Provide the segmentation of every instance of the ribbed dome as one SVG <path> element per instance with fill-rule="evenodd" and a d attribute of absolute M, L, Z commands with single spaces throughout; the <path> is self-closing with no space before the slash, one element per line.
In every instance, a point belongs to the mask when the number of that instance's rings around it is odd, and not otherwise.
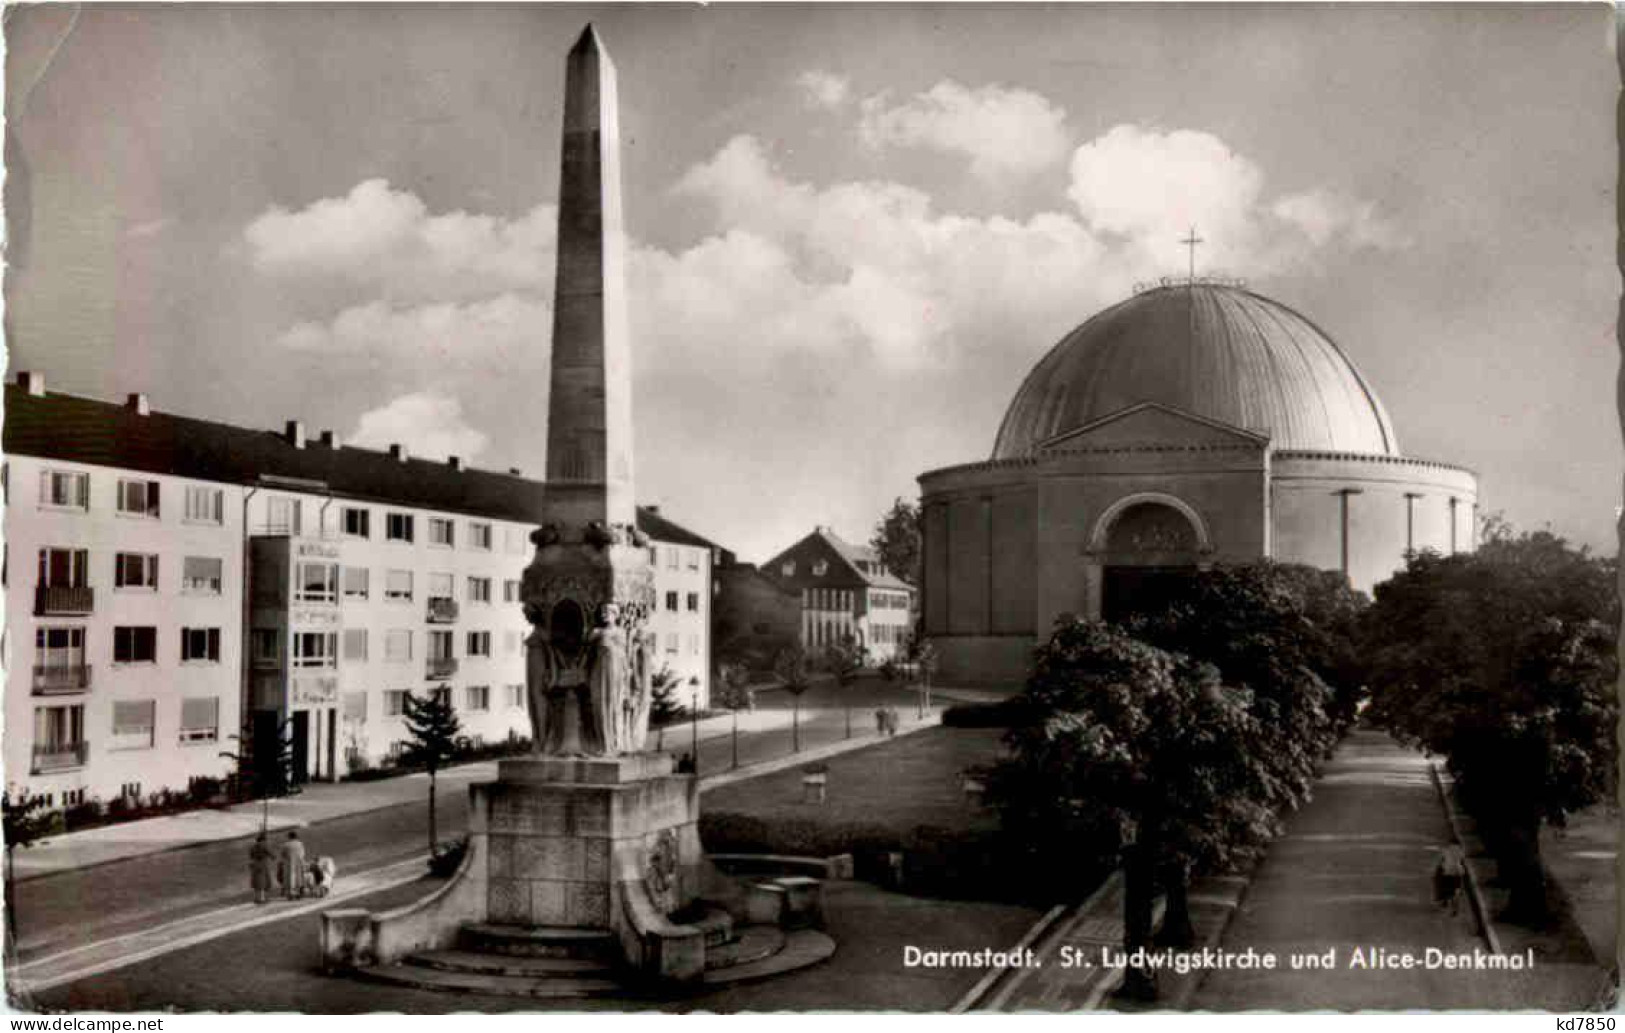
<path fill-rule="evenodd" d="M 1275 448 L 1399 455 L 1394 431 L 1380 402 L 1336 344 L 1302 315 L 1277 302 L 1238 287 L 1200 282 L 1153 288 L 1101 312 L 1063 338 L 1031 371 L 1008 409 L 994 447 L 995 460 L 1029 454 L 1041 442 L 1138 403 L 1157 402 L 1269 436 Z"/>

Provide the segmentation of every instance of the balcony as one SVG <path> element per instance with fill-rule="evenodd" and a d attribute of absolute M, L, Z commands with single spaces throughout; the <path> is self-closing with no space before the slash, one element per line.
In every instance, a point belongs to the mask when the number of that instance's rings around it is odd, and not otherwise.
<path fill-rule="evenodd" d="M 71 694 L 87 691 L 91 685 L 91 665 L 81 663 L 71 664 L 33 665 L 32 694 L 41 695 Z"/>
<path fill-rule="evenodd" d="M 92 614 L 94 607 L 94 589 L 89 586 L 51 586 L 41 585 L 36 588 L 35 614 L 39 616 L 82 616 Z"/>
<path fill-rule="evenodd" d="M 428 623 L 452 623 L 458 620 L 459 612 L 459 605 L 455 599 L 448 597 L 429 597 L 427 601 L 427 614 L 426 619 Z"/>
<path fill-rule="evenodd" d="M 63 743 L 35 744 L 32 749 L 32 764 L 31 773 L 37 775 L 77 769 L 85 766 L 88 755 L 88 742 L 81 741 L 76 743 Z"/>
<path fill-rule="evenodd" d="M 439 658 L 429 657 L 426 663 L 426 679 L 431 680 L 439 680 L 448 679 L 454 676 L 458 669 L 458 658 L 450 657 Z"/>

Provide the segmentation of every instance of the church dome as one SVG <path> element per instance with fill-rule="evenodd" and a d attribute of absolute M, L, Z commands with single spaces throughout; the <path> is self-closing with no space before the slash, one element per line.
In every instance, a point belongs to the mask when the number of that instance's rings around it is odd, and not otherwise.
<path fill-rule="evenodd" d="M 1270 437 L 1273 448 L 1388 455 L 1399 455 L 1395 433 L 1379 400 L 1338 346 L 1308 319 L 1282 304 L 1239 287 L 1199 281 L 1157 287 L 1103 310 L 1063 338 L 1030 372 L 1007 411 L 994 447 L 995 460 L 1030 454 L 1042 442 L 1139 403 L 1156 402 Z"/>

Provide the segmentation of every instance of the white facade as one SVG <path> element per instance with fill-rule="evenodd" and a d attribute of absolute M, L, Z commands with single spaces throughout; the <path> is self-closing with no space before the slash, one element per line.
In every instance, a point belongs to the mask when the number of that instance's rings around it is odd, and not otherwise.
<path fill-rule="evenodd" d="M 232 761 L 222 757 L 240 724 L 242 618 L 243 490 L 236 486 L 14 455 L 7 461 L 6 558 L 7 631 L 4 760 L 7 785 L 44 795 L 53 807 L 164 788 L 185 789 L 192 777 L 227 775 Z"/>
<path fill-rule="evenodd" d="M 656 637 L 655 671 L 667 666 L 676 676 L 678 690 L 676 702 L 686 707 L 697 705 L 702 710 L 709 706 L 711 661 L 710 657 L 713 595 L 712 549 L 689 544 L 655 541 L 650 552 L 655 575 L 656 605 L 649 627 Z"/>

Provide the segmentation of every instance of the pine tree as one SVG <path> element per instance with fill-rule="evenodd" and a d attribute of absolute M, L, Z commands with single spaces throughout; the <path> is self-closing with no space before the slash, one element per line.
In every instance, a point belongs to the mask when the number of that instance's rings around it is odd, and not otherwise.
<path fill-rule="evenodd" d="M 448 691 L 430 692 L 428 698 L 418 699 L 411 691 L 405 694 L 403 702 L 403 717 L 409 737 L 404 746 L 403 754 L 408 763 L 422 767 L 429 776 L 429 837 L 431 864 L 438 853 L 436 813 L 436 783 L 438 770 L 454 755 L 461 728 Z"/>

